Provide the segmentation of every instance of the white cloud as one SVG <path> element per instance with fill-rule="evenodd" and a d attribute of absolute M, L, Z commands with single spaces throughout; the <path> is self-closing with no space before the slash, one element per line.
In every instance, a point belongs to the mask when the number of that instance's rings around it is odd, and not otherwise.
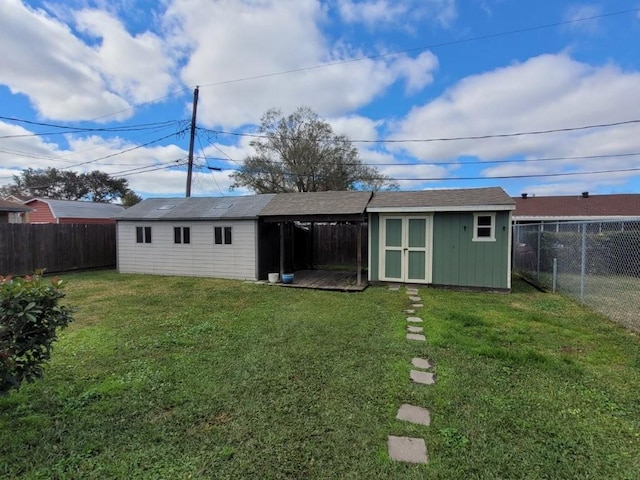
<path fill-rule="evenodd" d="M 117 137 L 113 138 L 105 138 L 97 136 L 79 137 L 72 135 L 65 136 L 68 145 L 65 149 L 56 144 L 46 142 L 38 136 L 29 136 L 32 132 L 19 126 L 0 122 L 0 136 L 13 135 L 25 135 L 25 136 L 3 139 L 0 155 L 0 165 L 4 166 L 0 172 L 0 185 L 12 183 L 12 175 L 20 175 L 21 171 L 27 168 L 41 169 L 50 168 L 64 169 L 71 168 L 79 173 L 97 170 L 128 179 L 130 188 L 138 193 L 149 194 L 157 194 L 171 192 L 184 193 L 186 181 L 186 172 L 166 169 L 186 159 L 187 151 L 174 144 L 139 147 L 141 143 L 137 143 Z M 135 173 L 142 170 L 151 170 L 144 173 Z"/>
<path fill-rule="evenodd" d="M 563 54 L 539 56 L 520 63 L 463 79 L 438 98 L 422 106 L 416 107 L 397 125 L 391 139 L 419 139 L 429 137 L 448 138 L 553 129 L 628 120 L 638 117 L 634 107 L 640 102 L 640 73 L 624 72 L 612 65 L 595 67 L 575 61 Z M 604 136 L 623 129 L 609 130 L 588 130 L 572 133 L 524 136 L 494 139 L 404 144 L 401 148 L 420 159 L 438 161 L 450 160 L 465 155 L 487 160 L 503 158 L 512 155 L 540 155 L 569 151 L 575 155 L 589 155 Z M 640 149 L 640 136 L 618 136 L 616 146 L 621 149 Z"/>
<path fill-rule="evenodd" d="M 596 18 L 590 19 L 592 18 L 601 14 L 601 7 L 594 4 L 582 4 L 568 6 L 565 12 L 565 21 L 576 22 L 566 25 L 566 28 L 571 30 L 592 33 L 597 32 L 600 28 L 600 20 Z M 588 19 L 590 20 L 581 20 L 583 19 Z"/>
<path fill-rule="evenodd" d="M 363 0 L 359 1 L 349 0 L 338 0 L 338 10 L 343 21 L 347 23 L 362 23 L 370 29 L 393 26 L 404 29 L 408 27 L 407 22 L 417 22 L 426 19 L 434 19 L 443 26 L 448 27 L 457 17 L 457 10 L 455 0 L 407 0 L 400 2 L 391 0 Z"/>
<path fill-rule="evenodd" d="M 0 43 L 6 53 L 0 57 L 0 83 L 7 85 L 13 94 L 25 94 L 39 114 L 50 119 L 71 121 L 91 119 L 115 112 L 121 112 L 112 118 L 122 119 L 131 115 L 130 102 L 146 101 L 166 93 L 171 84 L 169 73 L 172 64 L 160 39 L 148 32 L 133 36 L 128 34 L 119 20 L 109 14 L 96 10 L 77 11 L 78 29 L 102 40 L 97 46 L 89 45 L 72 31 L 70 26 L 41 9 L 30 8 L 18 0 L 5 0 L 0 18 Z"/>
<path fill-rule="evenodd" d="M 406 59 L 401 66 L 394 67 L 392 59 L 365 59 L 353 62 L 364 53 L 342 43 L 330 44 L 319 27 L 327 19 L 322 3 L 316 0 L 287 0 L 251 2 L 247 0 L 195 0 L 190 2 L 173 1 L 168 7 L 166 20 L 176 38 L 172 43 L 181 42 L 188 48 L 188 60 L 181 73 L 183 83 L 190 85 L 201 84 L 198 112 L 200 122 L 207 125 L 220 125 L 230 128 L 255 123 L 265 111 L 274 106 L 285 112 L 292 111 L 300 105 L 307 105 L 324 117 L 335 117 L 357 109 L 369 103 L 400 78 L 407 77 L 413 89 L 429 80 L 428 65 L 435 63 L 424 55 L 415 60 Z M 335 62 L 335 65 L 309 69 L 293 73 L 263 77 L 253 81 L 250 77 L 311 67 Z"/>
<path fill-rule="evenodd" d="M 415 108 L 393 128 L 392 139 L 448 138 L 546 130 L 616 122 L 638 118 L 635 106 L 640 102 L 640 73 L 623 71 L 614 65 L 593 66 L 575 61 L 565 54 L 535 56 L 527 61 L 463 79 L 435 100 Z M 457 141 L 441 141 L 420 143 L 388 144 L 391 151 L 407 153 L 425 161 L 449 161 L 465 156 L 487 161 L 511 158 L 534 158 L 606 155 L 640 151 L 640 125 L 630 125 L 537 135 Z M 622 169 L 637 166 L 637 157 L 610 157 L 597 159 L 586 159 L 489 165 L 481 172 L 481 176 L 540 175 L 567 172 L 581 172 Z M 613 173 L 606 175 L 585 175 L 579 180 L 603 186 L 620 184 L 625 175 Z M 576 182 L 577 176 L 549 177 L 550 182 L 562 184 Z"/>
<path fill-rule="evenodd" d="M 345 135 L 352 140 L 378 140 L 378 135 L 377 128 L 383 123 L 360 115 L 349 115 L 338 118 L 328 119 L 327 120 L 336 134 Z"/>
<path fill-rule="evenodd" d="M 135 36 L 130 35 L 125 29 L 121 21 L 106 12 L 98 10 L 83 10 L 76 13 L 77 28 L 81 31 L 101 40 L 100 44 L 91 48 L 95 54 L 91 59 L 95 62 L 93 67 L 108 79 L 108 85 L 118 94 L 137 103 L 147 102 L 165 94 L 174 83 L 170 74 L 173 64 L 170 53 L 160 37 L 148 31 Z"/>
<path fill-rule="evenodd" d="M 382 23 L 394 23 L 405 14 L 410 7 L 407 3 L 394 1 L 382 0 L 357 1 L 349 0 L 339 0 L 338 5 L 339 11 L 342 18 L 346 23 L 362 23 L 370 28 L 378 26 Z"/>
<path fill-rule="evenodd" d="M 426 86 L 433 82 L 433 72 L 438 68 L 438 59 L 431 51 L 424 51 L 415 60 L 404 55 L 398 57 L 391 66 L 397 71 L 398 75 L 406 78 L 406 93 L 415 93 L 421 90 Z"/>

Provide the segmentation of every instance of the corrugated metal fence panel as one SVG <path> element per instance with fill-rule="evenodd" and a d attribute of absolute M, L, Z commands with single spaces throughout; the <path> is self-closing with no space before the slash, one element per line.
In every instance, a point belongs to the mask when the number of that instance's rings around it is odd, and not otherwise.
<path fill-rule="evenodd" d="M 36 269 L 44 268 L 48 273 L 95 268 L 103 268 L 116 267 L 116 227 L 112 224 L 44 224 L 40 225 L 26 224 L 0 224 L 0 275 L 22 275 L 31 273 Z"/>

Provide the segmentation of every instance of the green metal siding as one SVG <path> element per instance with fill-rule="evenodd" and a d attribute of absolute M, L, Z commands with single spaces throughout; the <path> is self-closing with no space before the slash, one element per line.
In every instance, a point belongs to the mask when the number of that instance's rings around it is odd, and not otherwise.
<path fill-rule="evenodd" d="M 432 283 L 442 285 L 449 285 L 475 287 L 498 288 L 504 289 L 508 288 L 509 260 L 508 243 L 510 230 L 509 225 L 509 212 L 496 212 L 495 242 L 473 242 L 473 212 L 468 213 L 435 213 L 433 224 L 433 270 Z"/>
<path fill-rule="evenodd" d="M 372 281 L 379 281 L 379 241 L 380 243 L 379 216 L 377 213 L 371 213 L 369 217 L 370 233 L 369 231 L 370 247 L 369 256 L 370 260 L 369 269 L 369 276 Z"/>

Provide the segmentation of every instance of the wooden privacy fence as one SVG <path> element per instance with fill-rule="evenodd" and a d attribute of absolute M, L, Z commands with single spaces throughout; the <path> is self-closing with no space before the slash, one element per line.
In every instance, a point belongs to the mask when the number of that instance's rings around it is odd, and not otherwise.
<path fill-rule="evenodd" d="M 358 228 L 362 229 L 362 256 L 363 262 L 366 266 L 368 247 L 368 228 L 366 223 L 362 224 L 339 224 L 315 224 L 313 231 L 313 260 L 315 264 L 320 265 L 338 264 L 343 265 L 356 264 L 357 256 L 357 232 Z"/>
<path fill-rule="evenodd" d="M 31 273 L 36 269 L 44 268 L 49 273 L 95 268 L 107 268 L 116 266 L 116 226 L 112 224 L 44 224 L 40 225 L 24 224 L 0 224 L 0 275 L 22 275 Z"/>

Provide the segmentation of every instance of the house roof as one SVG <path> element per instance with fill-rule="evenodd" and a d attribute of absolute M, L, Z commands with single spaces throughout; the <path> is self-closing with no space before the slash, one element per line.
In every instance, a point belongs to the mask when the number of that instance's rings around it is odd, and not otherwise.
<path fill-rule="evenodd" d="M 32 208 L 11 201 L 5 200 L 0 200 L 0 212 L 29 212 L 33 210 Z"/>
<path fill-rule="evenodd" d="M 415 191 L 399 191 L 375 192 L 370 202 L 367 210 L 371 212 L 415 211 L 460 211 L 483 210 L 513 210 L 515 202 L 501 187 L 489 187 L 487 188 L 459 189 L 446 189 Z"/>
<path fill-rule="evenodd" d="M 12 194 L 5 197 L 4 196 L 4 200 L 9 201 L 15 203 L 23 203 L 31 199 L 33 197 L 15 194 Z"/>
<path fill-rule="evenodd" d="M 362 218 L 372 193 L 365 191 L 328 191 L 324 192 L 278 193 L 273 200 L 260 212 L 260 216 L 272 221 L 294 219 L 311 221 L 316 220 L 356 220 Z"/>
<path fill-rule="evenodd" d="M 106 203 L 82 201 L 62 200 L 43 198 L 35 198 L 24 202 L 27 206 L 37 201 L 43 202 L 49 205 L 52 213 L 55 218 L 98 218 L 107 219 L 112 218 L 124 211 L 124 206 Z"/>
<path fill-rule="evenodd" d="M 271 201 L 275 194 L 262 194 L 264 195 L 217 197 L 162 198 L 147 199 L 127 209 L 115 218 L 119 220 L 136 221 L 155 220 L 168 221 L 191 220 L 213 220 L 254 219 L 258 217 L 258 213 Z"/>
<path fill-rule="evenodd" d="M 593 195 L 557 196 L 515 197 L 516 209 L 513 215 L 514 219 L 572 219 L 618 217 L 640 217 L 640 194 L 616 194 L 614 195 Z"/>

